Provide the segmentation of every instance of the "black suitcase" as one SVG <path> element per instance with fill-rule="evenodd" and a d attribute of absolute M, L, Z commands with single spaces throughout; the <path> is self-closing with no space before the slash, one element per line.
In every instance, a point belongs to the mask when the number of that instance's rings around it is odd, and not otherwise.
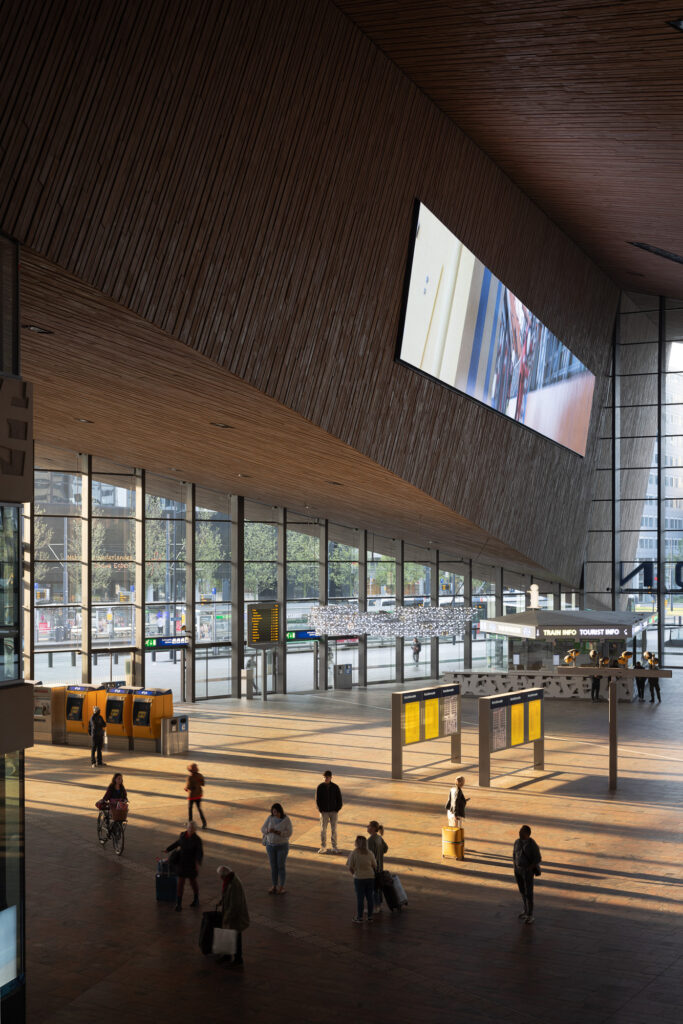
<path fill-rule="evenodd" d="M 405 892 L 397 876 L 386 871 L 382 872 L 381 885 L 383 895 L 388 907 L 392 913 L 395 909 L 400 912 L 402 906 L 407 905 L 407 900 Z"/>
<path fill-rule="evenodd" d="M 204 955 L 208 955 L 212 953 L 214 929 L 222 926 L 222 915 L 221 911 L 216 910 L 214 911 L 207 911 L 202 914 L 199 937 L 199 944 L 201 951 Z"/>
<path fill-rule="evenodd" d="M 157 901 L 166 902 L 177 902 L 177 876 L 170 873 L 169 860 L 158 860 L 157 864 L 156 883 L 156 897 Z"/>

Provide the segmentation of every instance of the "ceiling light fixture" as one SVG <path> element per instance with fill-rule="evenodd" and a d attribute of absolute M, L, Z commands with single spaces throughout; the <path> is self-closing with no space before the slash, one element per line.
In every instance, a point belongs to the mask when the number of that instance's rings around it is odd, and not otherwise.
<path fill-rule="evenodd" d="M 327 480 L 326 483 L 332 486 L 343 486 L 340 482 L 332 480 Z"/>
<path fill-rule="evenodd" d="M 671 261 L 681 264 L 683 264 L 683 256 L 646 243 L 638 242 L 629 242 L 628 244 Z"/>
<path fill-rule="evenodd" d="M 244 473 L 237 473 L 238 478 L 249 479 L 250 477 L 248 474 Z"/>
<path fill-rule="evenodd" d="M 91 420 L 86 418 L 78 417 L 76 419 L 77 422 L 88 424 L 92 424 L 94 421 Z"/>
<path fill-rule="evenodd" d="M 37 334 L 52 335 L 53 331 L 49 329 L 43 328 L 39 326 L 31 324 L 22 324 L 21 329 L 30 331 Z"/>
<path fill-rule="evenodd" d="M 475 608 L 462 606 L 416 606 L 400 607 L 394 612 L 362 612 L 354 604 L 347 603 L 315 607 L 309 612 L 308 623 L 318 634 L 331 636 L 366 635 L 390 639 L 396 637 L 431 637 L 462 634 L 476 614 Z"/>
<path fill-rule="evenodd" d="M 220 422 L 211 421 L 209 425 L 216 427 L 220 429 L 235 429 L 232 425 Z"/>
<path fill-rule="evenodd" d="M 678 18 L 680 19 L 671 20 L 665 23 L 676 30 L 683 31 L 683 18 Z"/>

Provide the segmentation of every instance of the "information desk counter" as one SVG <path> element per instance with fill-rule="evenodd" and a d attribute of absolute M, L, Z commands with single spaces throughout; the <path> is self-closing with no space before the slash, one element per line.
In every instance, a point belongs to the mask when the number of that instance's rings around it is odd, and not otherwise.
<path fill-rule="evenodd" d="M 591 677 L 575 674 L 579 668 L 588 672 L 592 666 L 578 666 L 571 674 L 564 675 L 561 668 L 542 670 L 517 670 L 499 671 L 491 670 L 448 672 L 443 673 L 443 681 L 459 683 L 461 695 L 480 697 L 537 687 L 543 687 L 546 697 L 564 699 L 591 699 Z M 633 679 L 619 679 L 617 683 L 617 697 L 619 701 L 631 701 L 633 693 Z M 603 677 L 600 696 L 606 700 L 607 696 L 607 679 Z"/>

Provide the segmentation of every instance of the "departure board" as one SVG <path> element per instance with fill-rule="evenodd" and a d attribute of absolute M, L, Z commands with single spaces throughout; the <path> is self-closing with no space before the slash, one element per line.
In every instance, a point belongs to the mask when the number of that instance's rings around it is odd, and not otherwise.
<path fill-rule="evenodd" d="M 252 646 L 268 646 L 279 643 L 281 639 L 280 627 L 281 623 L 280 614 L 280 606 L 276 601 L 267 603 L 249 604 L 247 608 L 247 645 Z"/>
<path fill-rule="evenodd" d="M 543 734 L 542 719 L 542 706 L 543 690 L 539 688 L 514 692 L 485 699 L 489 706 L 490 719 L 489 742 L 490 753 L 521 745 L 541 739 Z"/>
<path fill-rule="evenodd" d="M 405 692 L 401 695 L 402 703 L 402 713 L 401 724 L 403 745 L 459 734 L 460 727 L 458 712 L 458 705 L 460 689 L 458 683 L 450 685 Z"/>

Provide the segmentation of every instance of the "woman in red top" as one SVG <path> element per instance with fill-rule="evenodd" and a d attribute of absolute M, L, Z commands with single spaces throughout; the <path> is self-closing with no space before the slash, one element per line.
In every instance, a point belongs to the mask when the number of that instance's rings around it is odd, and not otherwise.
<path fill-rule="evenodd" d="M 188 767 L 189 774 L 185 788 L 188 794 L 188 817 L 189 821 L 193 821 L 193 807 L 196 807 L 202 822 L 202 828 L 206 830 L 207 826 L 206 818 L 201 808 L 201 801 L 203 794 L 203 787 L 205 783 L 204 777 L 199 771 L 196 763 L 192 763 Z"/>

